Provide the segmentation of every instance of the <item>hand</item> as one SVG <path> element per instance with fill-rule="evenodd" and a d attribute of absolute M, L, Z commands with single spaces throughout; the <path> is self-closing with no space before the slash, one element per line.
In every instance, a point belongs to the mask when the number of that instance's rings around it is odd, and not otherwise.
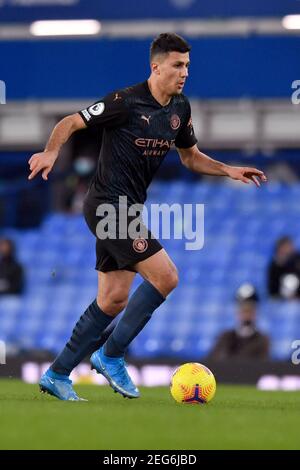
<path fill-rule="evenodd" d="M 42 172 L 42 177 L 44 180 L 48 180 L 48 175 L 52 168 L 55 162 L 58 155 L 56 151 L 47 151 L 39 153 L 33 155 L 28 162 L 30 169 L 31 173 L 28 177 L 29 180 L 33 179 L 41 170 Z"/>
<path fill-rule="evenodd" d="M 263 172 L 259 170 L 254 168 L 244 167 L 240 167 L 228 166 L 227 169 L 227 175 L 232 179 L 241 181 L 247 184 L 254 182 L 257 187 L 260 187 L 260 180 L 265 183 L 267 180 L 267 178 Z"/>

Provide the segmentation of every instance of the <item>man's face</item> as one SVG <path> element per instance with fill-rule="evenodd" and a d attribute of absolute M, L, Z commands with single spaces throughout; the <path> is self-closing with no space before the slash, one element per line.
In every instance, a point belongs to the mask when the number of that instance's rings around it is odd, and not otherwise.
<path fill-rule="evenodd" d="M 188 69 L 190 62 L 189 56 L 189 52 L 183 53 L 173 51 L 165 54 L 157 55 L 153 60 L 151 65 L 152 67 L 152 72 L 155 73 L 161 89 L 162 89 L 170 96 L 179 94 L 182 92 L 186 79 L 188 75 Z"/>
<path fill-rule="evenodd" d="M 288 259 L 291 255 L 295 253 L 295 247 L 292 241 L 287 241 L 283 243 L 282 243 L 280 247 L 278 248 L 277 253 L 277 257 L 279 261 L 284 261 Z"/>
<path fill-rule="evenodd" d="M 254 323 L 256 318 L 256 306 L 254 302 L 250 301 L 245 301 L 240 303 L 239 308 L 239 320 L 241 324 L 248 323 Z"/>
<path fill-rule="evenodd" d="M 11 253 L 11 247 L 10 243 L 6 240 L 0 240 L 0 256 L 6 257 L 10 255 Z"/>

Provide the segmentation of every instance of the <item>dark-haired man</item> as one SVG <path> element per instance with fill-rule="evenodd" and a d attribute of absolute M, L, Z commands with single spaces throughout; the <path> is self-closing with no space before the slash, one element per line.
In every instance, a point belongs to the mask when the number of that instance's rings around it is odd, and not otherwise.
<path fill-rule="evenodd" d="M 62 399 L 78 399 L 68 378 L 71 371 L 86 355 L 94 351 L 91 357 L 92 367 L 105 376 L 114 390 L 130 398 L 139 397 L 139 392 L 128 375 L 124 361 L 124 355 L 129 345 L 150 319 L 153 312 L 163 303 L 170 292 L 176 287 L 178 280 L 177 270 L 167 253 L 140 221 L 140 236 L 133 237 L 129 235 L 130 215 L 124 232 L 124 228 L 105 239 L 98 230 L 104 215 L 102 209 L 108 204 L 116 208 L 115 223 L 118 229 L 122 224 L 119 207 L 120 197 L 129 214 L 131 206 L 145 203 L 147 187 L 173 143 L 178 150 L 182 163 L 191 170 L 205 174 L 225 176 L 248 183 L 253 182 L 259 186 L 258 178 L 266 179 L 262 172 L 253 168 L 231 167 L 209 158 L 198 150 L 192 124 L 190 104 L 182 92 L 188 74 L 190 46 L 184 39 L 174 33 L 165 33 L 157 37 L 152 43 L 150 51 L 151 75 L 147 81 L 109 94 L 86 109 L 65 118 L 56 126 L 43 153 L 33 155 L 29 161 L 32 179 L 40 170 L 45 180 L 52 168 L 62 145 L 74 131 L 96 124 L 103 126 L 104 131 L 98 167 L 85 201 L 84 214 L 88 225 L 97 238 L 96 244 L 98 280 L 98 296 L 79 319 L 65 348 L 42 378 L 40 384 L 42 389 Z M 103 346 L 97 351 L 99 336 L 126 306 L 126 311 Z M 137 272 L 145 279 L 128 301 L 130 287 Z"/>
<path fill-rule="evenodd" d="M 268 290 L 270 295 L 275 298 L 290 299 L 300 298 L 300 254 L 297 250 L 293 241 L 290 237 L 285 236 L 277 240 L 274 252 L 274 255 L 268 266 Z"/>
<path fill-rule="evenodd" d="M 209 355 L 209 359 L 219 361 L 231 359 L 261 360 L 265 360 L 269 359 L 270 342 L 268 337 L 258 330 L 256 323 L 256 316 L 257 306 L 259 302 L 259 297 L 253 285 L 247 283 L 240 286 L 236 294 L 237 308 L 237 324 L 235 328 L 223 332 L 218 338 L 212 350 Z"/>
<path fill-rule="evenodd" d="M 23 290 L 24 286 L 24 271 L 22 265 L 16 260 L 15 246 L 11 239 L 0 239 L 0 295 L 15 294 L 21 294 Z"/>

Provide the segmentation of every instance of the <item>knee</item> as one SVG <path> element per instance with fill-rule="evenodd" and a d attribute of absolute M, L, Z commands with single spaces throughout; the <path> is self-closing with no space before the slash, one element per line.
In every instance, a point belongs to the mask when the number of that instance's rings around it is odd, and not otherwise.
<path fill-rule="evenodd" d="M 98 294 L 97 298 L 97 302 L 99 306 L 103 312 L 109 315 L 114 316 L 118 315 L 126 306 L 128 302 L 128 294 L 119 289 L 114 289 L 109 292 Z"/>
<path fill-rule="evenodd" d="M 169 273 L 166 277 L 165 283 L 169 291 L 170 292 L 176 288 L 178 284 L 179 280 L 178 272 L 176 267 L 174 267 Z"/>
<path fill-rule="evenodd" d="M 178 274 L 178 272 L 175 266 L 169 270 L 162 274 L 156 282 L 156 288 L 160 291 L 162 295 L 166 296 L 177 287 L 179 279 Z"/>

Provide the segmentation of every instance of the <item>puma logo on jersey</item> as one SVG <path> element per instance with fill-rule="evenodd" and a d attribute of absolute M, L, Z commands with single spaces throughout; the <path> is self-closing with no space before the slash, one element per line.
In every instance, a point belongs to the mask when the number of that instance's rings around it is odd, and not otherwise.
<path fill-rule="evenodd" d="M 115 93 L 115 97 L 114 97 L 113 101 L 115 101 L 119 99 L 123 99 L 122 98 L 118 93 Z"/>
<path fill-rule="evenodd" d="M 151 115 L 148 116 L 150 117 L 146 117 L 144 114 L 143 116 L 142 114 L 141 119 L 146 121 L 148 124 L 149 125 L 150 125 L 150 121 Z"/>

